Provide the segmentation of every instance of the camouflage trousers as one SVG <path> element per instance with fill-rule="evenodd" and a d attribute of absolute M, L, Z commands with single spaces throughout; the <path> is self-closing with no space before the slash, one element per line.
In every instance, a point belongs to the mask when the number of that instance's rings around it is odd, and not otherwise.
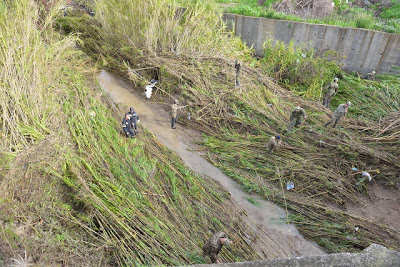
<path fill-rule="evenodd" d="M 327 93 L 324 97 L 323 102 L 323 106 L 326 106 L 324 107 L 329 108 L 329 105 L 334 95 L 332 94 Z"/>
<path fill-rule="evenodd" d="M 296 128 L 300 126 L 302 122 L 301 118 L 293 118 L 290 122 L 288 128 L 289 133 L 291 130 L 292 132 L 293 127 L 295 127 Z"/>
<path fill-rule="evenodd" d="M 324 126 L 326 127 L 330 124 L 332 123 L 332 127 L 335 128 L 336 128 L 337 125 L 340 121 L 343 116 L 344 118 L 344 114 L 340 113 L 338 114 L 334 113 L 330 121 L 325 124 Z"/>

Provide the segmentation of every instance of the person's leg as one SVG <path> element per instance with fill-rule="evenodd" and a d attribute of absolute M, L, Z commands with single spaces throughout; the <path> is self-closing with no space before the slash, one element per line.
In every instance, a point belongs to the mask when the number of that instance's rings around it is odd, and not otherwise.
<path fill-rule="evenodd" d="M 331 120 L 327 122 L 324 126 L 325 127 L 326 127 L 330 124 L 332 123 L 333 119 L 332 117 Z"/>
<path fill-rule="evenodd" d="M 171 128 L 173 129 L 177 128 L 175 127 L 176 117 L 173 117 L 171 121 Z"/>
<path fill-rule="evenodd" d="M 292 131 L 294 124 L 295 126 L 296 120 L 297 119 L 292 119 L 289 124 L 288 131 L 288 132 Z"/>
<path fill-rule="evenodd" d="M 339 122 L 341 118 L 341 116 L 337 116 L 339 117 L 336 117 L 336 119 L 332 127 L 335 128 L 336 128 L 336 127 Z"/>
<path fill-rule="evenodd" d="M 332 97 L 330 97 L 327 99 L 326 106 L 328 109 L 332 98 Z"/>
<path fill-rule="evenodd" d="M 301 119 L 296 119 L 294 126 L 296 128 L 298 128 L 301 124 Z"/>

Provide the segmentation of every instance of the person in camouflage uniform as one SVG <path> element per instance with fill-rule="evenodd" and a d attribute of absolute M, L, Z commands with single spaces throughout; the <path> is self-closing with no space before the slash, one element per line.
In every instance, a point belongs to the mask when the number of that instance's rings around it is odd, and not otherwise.
<path fill-rule="evenodd" d="M 341 118 L 346 116 L 347 114 L 348 109 L 351 105 L 351 103 L 349 100 L 348 102 L 344 104 L 340 104 L 332 116 L 331 120 L 324 125 L 326 128 L 329 124 L 333 123 L 332 127 L 335 128 L 341 119 Z"/>
<path fill-rule="evenodd" d="M 336 94 L 338 90 L 338 78 L 334 78 L 334 81 L 332 82 L 328 85 L 324 87 L 323 91 L 327 92 L 324 94 L 323 104 L 326 108 L 330 108 L 329 107 L 330 102 L 332 99 Z"/>
<path fill-rule="evenodd" d="M 302 122 L 302 118 L 306 119 L 307 116 L 306 115 L 304 109 L 299 106 L 301 105 L 298 105 L 292 112 L 290 118 L 290 122 L 288 128 L 289 133 L 293 128 L 293 127 L 297 127 L 296 128 L 300 126 Z"/>
<path fill-rule="evenodd" d="M 236 71 L 235 76 L 235 86 L 238 87 L 240 86 L 239 78 L 241 69 L 241 65 L 239 61 L 237 60 L 235 60 L 235 67 Z"/>
<path fill-rule="evenodd" d="M 374 81 L 375 79 L 376 72 L 375 71 L 371 71 L 373 72 L 367 74 L 365 77 L 365 79 Z"/>
<path fill-rule="evenodd" d="M 174 100 L 174 102 L 171 106 L 171 127 L 172 129 L 176 129 L 175 124 L 177 119 L 178 109 L 181 109 L 187 107 L 185 106 L 178 106 L 178 100 Z"/>
<path fill-rule="evenodd" d="M 211 262 L 214 263 L 221 263 L 218 259 L 218 254 L 222 248 L 223 245 L 229 245 L 230 241 L 226 233 L 224 232 L 218 232 L 211 236 L 210 238 L 205 244 L 203 247 L 203 255 L 206 256 L 210 256 Z"/>
<path fill-rule="evenodd" d="M 272 153 L 273 151 L 278 149 L 279 145 L 281 144 L 281 140 L 280 135 L 275 136 L 271 137 L 269 143 L 268 142 L 267 147 L 268 153 Z"/>

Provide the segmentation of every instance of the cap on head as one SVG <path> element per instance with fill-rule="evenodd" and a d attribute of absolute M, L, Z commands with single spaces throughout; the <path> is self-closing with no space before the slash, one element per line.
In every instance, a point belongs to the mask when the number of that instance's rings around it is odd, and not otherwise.
<path fill-rule="evenodd" d="M 134 111 L 134 108 L 132 107 L 130 107 L 130 111 Z"/>
<path fill-rule="evenodd" d="M 281 136 L 280 138 L 280 135 L 277 135 L 275 138 L 278 140 L 280 140 Z"/>
<path fill-rule="evenodd" d="M 346 104 L 348 104 L 346 105 L 350 107 L 352 104 L 349 100 Z"/>
<path fill-rule="evenodd" d="M 338 80 L 338 78 L 335 77 L 334 80 L 336 83 Z"/>

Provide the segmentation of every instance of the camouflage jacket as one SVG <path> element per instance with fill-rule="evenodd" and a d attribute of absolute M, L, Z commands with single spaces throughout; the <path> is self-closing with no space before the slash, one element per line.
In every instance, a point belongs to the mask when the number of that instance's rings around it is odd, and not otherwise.
<path fill-rule="evenodd" d="M 326 91 L 326 94 L 329 95 L 335 95 L 337 93 L 338 89 L 338 83 L 333 81 L 334 82 L 332 82 L 324 88 L 324 91 Z"/>
<path fill-rule="evenodd" d="M 304 109 L 302 108 L 299 109 L 295 108 L 292 112 L 290 117 L 290 121 L 294 119 L 300 119 L 301 117 L 305 118 L 306 115 Z"/>
<path fill-rule="evenodd" d="M 216 257 L 216 256 L 219 252 L 221 249 L 223 245 L 220 242 L 220 238 L 227 238 L 227 234 L 224 232 L 217 232 L 207 241 L 203 247 L 203 253 L 212 257 Z"/>

